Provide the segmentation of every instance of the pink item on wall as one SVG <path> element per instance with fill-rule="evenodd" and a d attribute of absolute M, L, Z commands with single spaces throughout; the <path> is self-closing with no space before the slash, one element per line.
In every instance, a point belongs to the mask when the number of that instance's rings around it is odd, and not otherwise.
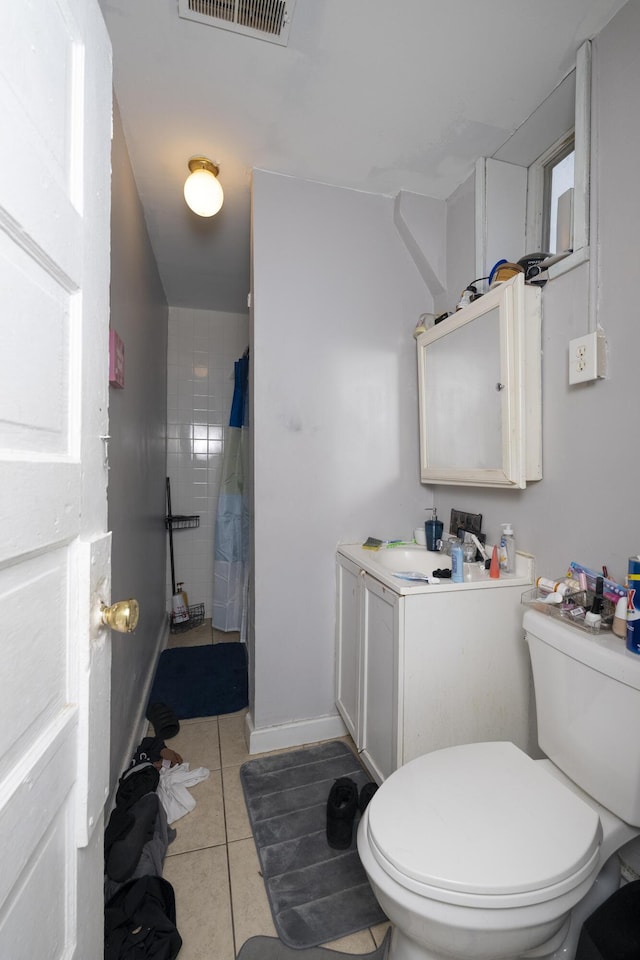
<path fill-rule="evenodd" d="M 109 382 L 112 387 L 124 388 L 125 383 L 124 374 L 124 343 L 113 328 L 109 330 Z"/>

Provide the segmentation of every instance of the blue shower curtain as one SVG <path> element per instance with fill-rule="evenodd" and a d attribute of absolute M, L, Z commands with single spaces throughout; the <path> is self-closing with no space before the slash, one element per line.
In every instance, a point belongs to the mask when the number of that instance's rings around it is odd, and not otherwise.
<path fill-rule="evenodd" d="M 247 436 L 246 421 L 249 357 L 247 353 L 233 365 L 235 383 L 229 425 L 225 436 L 222 481 L 218 500 L 214 544 L 214 570 L 212 623 L 215 628 L 225 632 L 239 631 L 241 640 L 246 641 L 246 630 L 248 579 L 249 517 L 245 480 Z"/>

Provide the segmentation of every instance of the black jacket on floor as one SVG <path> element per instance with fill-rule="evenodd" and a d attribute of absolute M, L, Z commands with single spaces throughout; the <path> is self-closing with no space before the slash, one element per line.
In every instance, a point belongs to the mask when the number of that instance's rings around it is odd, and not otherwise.
<path fill-rule="evenodd" d="M 125 884 L 109 901 L 105 910 L 105 960 L 175 960 L 182 946 L 182 940 L 176 928 L 175 896 L 172 886 L 160 876 L 145 876 Z"/>

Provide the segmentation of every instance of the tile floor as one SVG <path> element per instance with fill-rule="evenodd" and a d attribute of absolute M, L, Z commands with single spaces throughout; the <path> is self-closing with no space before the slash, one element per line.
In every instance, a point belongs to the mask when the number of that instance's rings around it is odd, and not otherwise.
<path fill-rule="evenodd" d="M 239 775 L 240 765 L 250 758 L 244 742 L 244 710 L 235 714 L 182 721 L 179 735 L 169 742 L 193 768 L 204 766 L 210 770 L 210 777 L 190 789 L 196 803 L 195 809 L 173 824 L 178 836 L 168 849 L 163 875 L 173 885 L 176 897 L 177 925 L 184 942 L 179 960 L 234 960 L 245 940 L 256 935 L 276 936 L 247 815 Z M 388 924 L 382 924 L 326 945 L 350 953 L 366 953 L 374 949 L 383 939 Z M 237 635 L 218 633 L 206 621 L 202 626 L 182 634 L 171 635 L 169 646 L 190 645 L 237 640 Z"/>

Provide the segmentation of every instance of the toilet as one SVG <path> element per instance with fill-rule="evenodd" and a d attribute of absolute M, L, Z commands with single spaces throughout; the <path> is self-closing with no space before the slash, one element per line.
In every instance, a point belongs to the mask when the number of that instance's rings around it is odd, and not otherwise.
<path fill-rule="evenodd" d="M 640 835 L 640 658 L 625 649 L 624 642 L 609 633 L 591 634 L 535 610 L 527 610 L 523 621 L 533 669 L 539 745 L 547 759 L 534 760 L 510 742 L 487 742 L 448 747 L 417 758 L 395 771 L 378 789 L 360 820 L 357 841 L 360 858 L 380 905 L 392 923 L 390 960 L 511 960 L 518 958 L 573 960 L 583 920 L 620 885 L 618 850 Z"/>

